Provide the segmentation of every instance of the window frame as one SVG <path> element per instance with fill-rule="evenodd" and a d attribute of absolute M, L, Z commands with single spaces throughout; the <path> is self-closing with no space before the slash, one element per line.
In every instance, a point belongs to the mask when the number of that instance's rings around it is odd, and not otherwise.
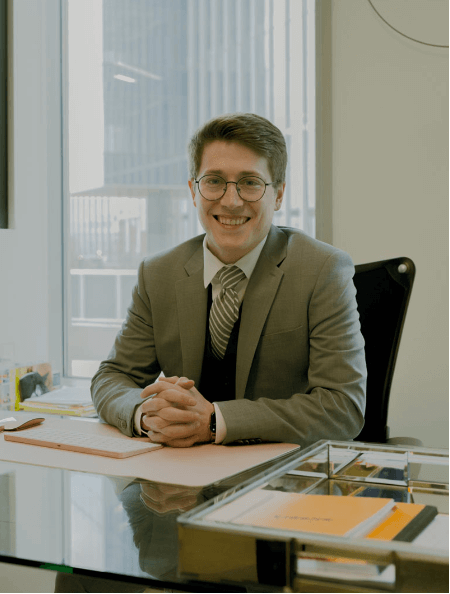
<path fill-rule="evenodd" d="M 316 239 L 331 244 L 333 239 L 332 224 L 332 125 L 332 0 L 315 0 L 316 18 L 316 44 L 315 48 L 316 80 L 316 121 L 315 125 L 316 139 L 316 199 L 315 203 L 316 229 Z"/>
<path fill-rule="evenodd" d="M 9 42 L 8 53 L 8 79 L 11 83 L 8 95 L 8 118 L 9 132 L 8 155 L 10 196 L 9 201 L 9 229 L 0 232 L 21 235 L 20 221 L 24 215 L 16 211 L 19 204 L 23 205 L 30 200 L 37 201 L 44 214 L 43 242 L 39 247 L 43 255 L 42 270 L 47 276 L 48 311 L 43 314 L 43 321 L 30 330 L 30 336 L 20 336 L 21 341 L 39 339 L 39 344 L 33 349 L 52 363 L 53 373 L 63 371 L 63 317 L 62 310 L 64 297 L 62 279 L 63 274 L 62 259 L 63 243 L 62 228 L 62 172 L 61 47 L 61 0 L 30 0 L 23 2 L 7 1 Z M 25 271 L 28 263 L 23 261 L 21 265 Z M 29 350 L 20 345 L 19 352 Z"/>

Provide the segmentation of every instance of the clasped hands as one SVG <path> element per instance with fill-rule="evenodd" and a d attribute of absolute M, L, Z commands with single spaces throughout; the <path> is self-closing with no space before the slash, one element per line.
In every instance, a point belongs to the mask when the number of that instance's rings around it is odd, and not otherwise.
<path fill-rule="evenodd" d="M 141 483 L 140 501 L 151 511 L 161 516 L 171 513 L 178 513 L 187 511 L 196 506 L 204 500 L 201 487 L 189 487 L 163 484 L 146 481 Z"/>
<path fill-rule="evenodd" d="M 214 410 L 214 406 L 202 396 L 194 386 L 195 382 L 184 377 L 173 376 L 160 378 L 154 383 L 146 387 L 141 394 L 141 398 L 153 397 L 144 402 L 142 406 L 142 411 L 145 415 L 142 420 L 142 427 L 149 431 L 148 436 L 152 442 L 159 443 L 174 447 L 189 447 L 197 443 L 211 442 L 212 437 L 210 426 L 211 414 Z"/>

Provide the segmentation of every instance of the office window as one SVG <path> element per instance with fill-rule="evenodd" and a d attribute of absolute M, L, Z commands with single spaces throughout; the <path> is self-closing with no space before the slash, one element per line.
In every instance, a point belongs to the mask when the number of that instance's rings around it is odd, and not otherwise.
<path fill-rule="evenodd" d="M 64 89 L 65 265 L 65 375 L 90 377 L 107 354 L 126 314 L 139 263 L 144 257 L 171 247 L 201 232 L 189 193 L 186 148 L 190 135 L 204 122 L 220 113 L 251 111 L 266 117 L 276 124 L 285 134 L 289 155 L 286 191 L 283 208 L 275 214 L 275 224 L 299 227 L 314 237 L 315 221 L 315 0 L 92 0 L 65 0 L 63 4 Z"/>

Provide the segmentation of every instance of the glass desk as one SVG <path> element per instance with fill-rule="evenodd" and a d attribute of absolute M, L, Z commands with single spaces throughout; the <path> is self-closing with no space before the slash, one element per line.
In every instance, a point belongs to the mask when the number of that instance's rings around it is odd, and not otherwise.
<path fill-rule="evenodd" d="M 339 586 L 339 578 L 333 580 L 333 590 L 319 581 L 303 575 L 298 563 L 304 552 L 348 557 L 374 560 L 378 564 L 388 565 L 401 558 L 407 572 L 411 571 L 408 559 L 409 549 L 414 558 L 413 543 L 366 544 L 361 540 L 344 542 L 338 538 L 318 538 L 310 535 L 219 524 L 209 525 L 205 515 L 229 502 L 256 489 L 294 493 L 336 494 L 355 497 L 392 497 L 397 501 L 422 502 L 436 506 L 441 516 L 448 518 L 448 454 L 435 450 L 394 448 L 342 442 L 320 442 L 301 452 L 292 452 L 280 462 L 272 462 L 202 489 L 196 489 L 143 481 L 0 461 L 0 561 L 10 563 L 141 584 L 143 588 L 168 589 L 190 592 L 243 592 L 245 584 L 252 591 L 275 592 L 330 591 L 404 591 L 392 589 L 399 576 L 371 587 L 355 582 Z M 247 579 L 249 554 L 239 556 L 239 550 L 246 550 L 247 545 L 268 563 L 256 559 L 250 570 L 256 577 Z M 434 544 L 423 544 L 418 548 L 425 556 L 448 555 L 448 551 L 432 551 Z M 237 558 L 238 572 L 233 569 L 233 555 Z M 424 576 L 419 564 L 415 562 L 419 575 Z M 240 573 L 243 560 L 245 573 Z"/>
<path fill-rule="evenodd" d="M 126 581 L 161 590 L 165 588 L 189 592 L 244 592 L 244 587 L 215 584 L 177 577 L 178 547 L 177 520 L 179 515 L 269 466 L 270 462 L 254 471 L 248 471 L 224 482 L 199 489 L 188 488 L 136 480 L 0 461 L 0 562 L 17 564 L 107 579 Z"/>

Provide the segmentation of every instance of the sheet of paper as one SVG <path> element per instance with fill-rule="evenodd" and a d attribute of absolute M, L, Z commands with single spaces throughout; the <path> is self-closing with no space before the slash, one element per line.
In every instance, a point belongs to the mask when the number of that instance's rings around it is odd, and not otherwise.
<path fill-rule="evenodd" d="M 445 514 L 438 514 L 434 519 L 414 540 L 415 545 L 426 548 L 438 548 L 448 550 L 449 548 L 449 516 Z"/>
<path fill-rule="evenodd" d="M 165 448 L 121 460 L 19 443 L 5 441 L 0 433 L 0 459 L 7 461 L 121 477 L 140 478 L 162 483 L 199 487 L 211 484 L 281 456 L 300 447 L 296 445 L 275 443 L 241 446 L 227 446 L 207 444 L 186 448 Z M 79 421 L 75 424 L 71 419 L 47 419 L 42 426 L 47 427 L 52 426 L 60 430 L 69 425 L 71 430 L 130 439 L 121 433 L 117 428 L 101 423 Z M 134 438 L 145 442 L 148 438 Z"/>
<path fill-rule="evenodd" d="M 24 405 L 28 402 L 39 402 L 55 404 L 76 405 L 92 404 L 92 401 L 89 387 L 69 387 L 66 386 L 35 397 L 30 398 L 24 401 Z"/>

